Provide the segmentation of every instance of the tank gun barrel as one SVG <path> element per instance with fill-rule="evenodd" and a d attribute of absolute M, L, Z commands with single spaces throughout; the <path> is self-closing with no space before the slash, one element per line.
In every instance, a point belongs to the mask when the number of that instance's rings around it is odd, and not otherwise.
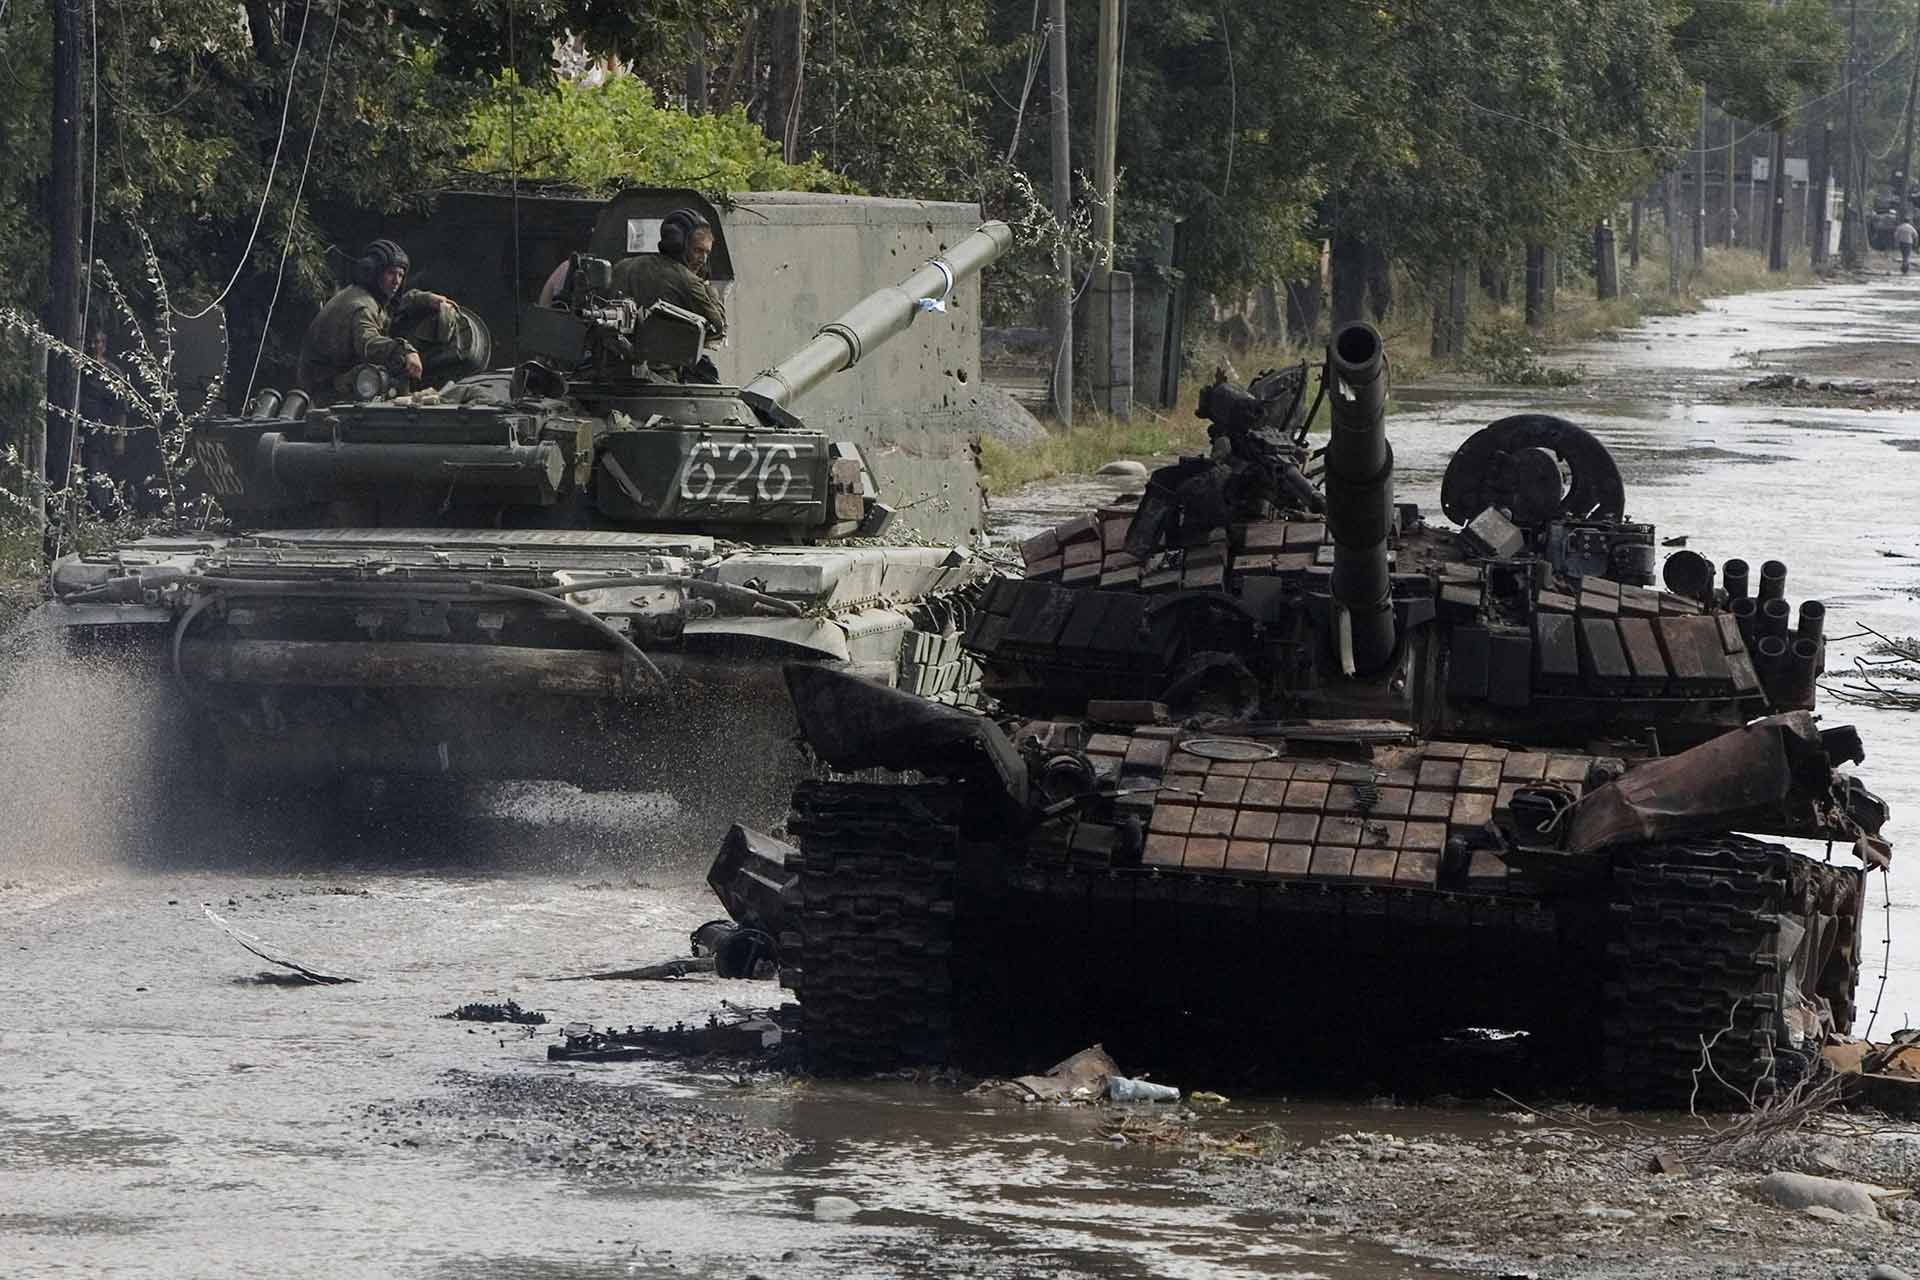
<path fill-rule="evenodd" d="M 1396 635 L 1388 560 L 1388 544 L 1393 510 L 1392 451 L 1384 430 L 1387 384 L 1385 350 L 1380 334 L 1371 325 L 1356 322 L 1342 327 L 1329 342 L 1327 377 L 1332 426 L 1325 457 L 1326 522 L 1335 547 L 1331 583 L 1336 649 L 1351 674 L 1368 674 L 1388 664 L 1394 652 Z"/>
<path fill-rule="evenodd" d="M 869 350 L 883 344 L 907 329 L 925 302 L 942 302 L 962 280 L 970 279 L 1007 252 L 1013 245 L 1013 232 L 1006 223 L 992 220 L 897 285 L 885 287 L 867 296 L 835 320 L 822 326 L 814 338 L 790 357 L 757 376 L 741 390 L 785 407 L 836 373 L 851 367 Z"/>

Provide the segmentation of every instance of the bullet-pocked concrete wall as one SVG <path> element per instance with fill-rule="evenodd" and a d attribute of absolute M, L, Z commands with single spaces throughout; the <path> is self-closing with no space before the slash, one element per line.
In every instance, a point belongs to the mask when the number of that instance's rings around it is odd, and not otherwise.
<path fill-rule="evenodd" d="M 719 359 L 724 380 L 744 382 L 809 341 L 820 328 L 874 290 L 899 283 L 926 262 L 975 230 L 983 219 L 976 205 L 792 193 L 736 194 L 737 207 L 722 216 L 735 274 L 726 299 L 731 338 Z M 961 540 L 982 526 L 975 447 L 980 381 L 980 279 L 959 282 L 944 313 L 922 314 L 894 341 L 866 352 L 856 366 L 831 379 L 791 406 L 808 425 L 860 443 L 897 518 L 927 536 Z"/>

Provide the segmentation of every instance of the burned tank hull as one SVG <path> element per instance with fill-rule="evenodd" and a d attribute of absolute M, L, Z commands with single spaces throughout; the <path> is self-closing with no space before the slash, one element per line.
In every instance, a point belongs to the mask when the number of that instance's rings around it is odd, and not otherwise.
<path fill-rule="evenodd" d="M 1623 492 L 1599 444 L 1569 424 L 1529 418 L 1496 424 L 1462 448 L 1443 492 L 1462 529 L 1438 528 L 1391 499 L 1391 451 L 1361 447 L 1328 464 L 1324 505 L 1294 504 L 1286 484 L 1224 509 L 1186 501 L 1195 476 L 1031 540 L 1028 578 L 993 583 L 965 637 L 1002 709 L 996 718 L 910 704 L 900 693 L 793 668 L 787 673 L 804 737 L 835 768 L 904 770 L 898 783 L 803 782 L 788 823 L 801 905 L 782 928 L 781 959 L 821 1069 L 862 1071 L 930 1060 L 1015 1068 L 1099 1040 L 1130 1062 L 1254 1081 L 1374 1081 L 1373 1066 L 1462 1027 L 1525 1030 L 1559 1075 L 1640 1105 L 1742 1106 L 1793 1082 L 1854 1019 L 1865 868 L 1886 863 L 1885 808 L 1846 768 L 1865 756 L 1850 728 L 1817 728 L 1810 713 L 1821 609 L 1803 605 L 1799 654 L 1783 638 L 1785 570 L 1770 561 L 1753 596 L 1744 565 L 1669 564 L 1666 591 L 1652 587 L 1653 529 L 1625 519 Z M 1286 460 L 1272 436 L 1215 448 L 1219 467 L 1319 469 L 1309 448 Z M 1830 858 L 1808 857 L 1780 839 L 1825 842 Z M 1376 409 L 1335 428 L 1381 432 Z M 1144 523 L 1163 531 L 1150 547 L 1128 539 Z"/>

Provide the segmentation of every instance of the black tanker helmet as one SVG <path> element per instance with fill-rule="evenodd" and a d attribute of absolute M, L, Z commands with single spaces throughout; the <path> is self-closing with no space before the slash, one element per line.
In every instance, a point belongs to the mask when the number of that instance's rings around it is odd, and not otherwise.
<path fill-rule="evenodd" d="M 700 214 L 692 210 L 683 208 L 671 212 L 663 219 L 660 230 L 659 253 L 685 263 L 687 256 L 688 240 L 695 231 L 703 229 L 711 230 L 711 224 Z"/>
<path fill-rule="evenodd" d="M 395 242 L 387 239 L 376 239 L 368 244 L 355 264 L 356 282 L 378 295 L 380 277 L 389 267 L 398 267 L 404 272 L 410 268 L 410 261 L 404 249 Z"/>

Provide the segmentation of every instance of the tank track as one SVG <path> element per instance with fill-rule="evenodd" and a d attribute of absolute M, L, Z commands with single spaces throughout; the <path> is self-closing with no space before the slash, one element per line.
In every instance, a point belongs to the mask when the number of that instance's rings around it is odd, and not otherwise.
<path fill-rule="evenodd" d="M 950 783 L 899 784 L 809 780 L 796 789 L 787 833 L 798 848 L 801 901 L 798 937 L 783 937 L 783 983 L 794 991 L 801 1005 L 809 1067 L 825 1073 L 856 1074 L 949 1061 L 953 1048 L 952 956 L 955 888 L 964 792 Z"/>
<path fill-rule="evenodd" d="M 1805 1060 L 1777 1042 L 1794 956 L 1782 935 L 1783 921 L 1813 926 L 1826 956 L 1806 984 L 1832 1004 L 1837 1026 L 1850 1027 L 1859 958 L 1860 873 L 1854 868 L 1816 863 L 1780 845 L 1732 836 L 1635 848 L 1615 858 L 1607 980 L 1603 994 L 1601 1077 L 1608 1091 L 1624 1103 L 1722 1109 L 1765 1100 L 1798 1077 Z M 1702 1066 L 1705 1044 L 1710 1044 L 1711 1071 Z"/>

